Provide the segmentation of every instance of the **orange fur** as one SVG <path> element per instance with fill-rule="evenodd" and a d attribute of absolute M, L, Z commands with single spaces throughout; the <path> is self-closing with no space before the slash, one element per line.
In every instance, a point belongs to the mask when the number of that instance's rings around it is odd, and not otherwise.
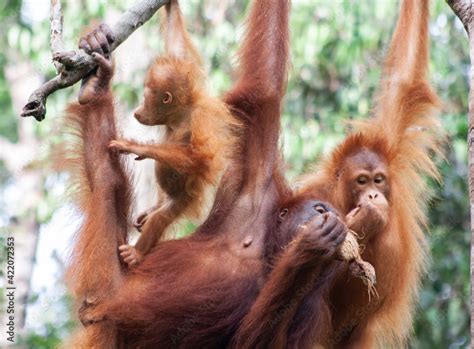
<path fill-rule="evenodd" d="M 346 228 L 331 208 L 323 215 L 315 208 L 323 205 L 319 201 L 302 196 L 294 196 L 282 175 L 278 150 L 279 116 L 286 78 L 288 50 L 288 1 L 276 1 L 269 3 L 255 0 L 249 17 L 247 34 L 242 46 L 238 81 L 225 99 L 235 116 L 242 120 L 243 130 L 238 147 L 232 155 L 232 162 L 219 186 L 213 208 L 207 220 L 195 233 L 184 239 L 161 242 L 126 279 L 117 293 L 108 300 L 90 311 L 89 318 L 98 319 L 102 318 L 115 323 L 131 336 L 130 340 L 159 347 L 208 348 L 228 347 L 235 348 L 311 348 L 313 344 L 329 335 L 330 315 L 327 299 L 329 282 L 333 273 L 326 273 L 325 268 L 334 264 L 337 250 L 344 239 Z M 306 311 L 309 304 L 318 308 L 311 315 Z M 285 219 L 281 213 L 288 212 Z M 294 285 L 300 287 L 295 293 Z"/>
<path fill-rule="evenodd" d="M 346 214 L 355 207 L 344 207 L 345 196 L 352 194 L 343 191 L 337 174 L 345 165 L 346 159 L 364 149 L 376 153 L 386 161 L 390 186 L 388 225 L 372 239 L 367 241 L 362 258 L 375 266 L 377 277 L 377 288 L 380 298 L 369 302 L 365 289 L 343 280 L 333 292 L 334 312 L 338 318 L 333 322 L 335 334 L 332 344 L 338 347 L 364 348 L 381 347 L 405 347 L 412 328 L 412 319 L 422 275 L 426 268 L 427 244 L 423 231 L 428 227 L 425 210 L 430 191 L 424 177 L 440 178 L 431 156 L 440 153 L 439 119 L 432 115 L 439 105 L 438 99 L 426 79 L 428 60 L 428 29 L 429 7 L 428 0 L 403 0 L 400 15 L 386 60 L 374 116 L 371 120 L 354 123 L 355 129 L 333 153 L 315 169 L 314 174 L 305 177 L 302 192 L 325 193 L 330 201 Z"/>
<path fill-rule="evenodd" d="M 113 110 L 108 85 L 106 98 L 83 96 L 82 100 L 89 101 L 81 110 L 71 109 L 81 120 L 81 138 L 86 146 L 78 163 L 86 169 L 80 175 L 86 188 L 86 201 L 92 200 L 90 209 L 84 209 L 85 219 L 96 223 L 84 226 L 79 233 L 79 241 L 96 240 L 100 245 L 78 243 L 75 247 L 78 253 L 91 260 L 77 260 L 78 268 L 88 267 L 91 274 L 110 271 L 119 285 L 102 291 L 107 295 L 98 303 L 86 304 L 79 317 L 87 327 L 79 336 L 79 346 L 161 348 L 311 348 L 316 340 L 328 335 L 330 314 L 327 299 L 331 276 L 337 252 L 345 237 L 346 228 L 330 206 L 308 197 L 293 195 L 281 172 L 278 142 L 281 103 L 287 78 L 289 0 L 267 2 L 254 1 L 248 23 L 248 29 L 241 51 L 239 80 L 225 98 L 233 113 L 243 124 L 242 136 L 219 185 L 213 207 L 207 221 L 187 238 L 160 242 L 144 259 L 142 263 L 122 276 L 115 248 L 124 238 L 116 235 L 115 226 L 126 221 L 129 196 L 124 196 L 129 178 L 114 177 L 125 173 L 114 152 L 106 154 L 106 142 L 114 135 Z M 85 92 L 96 92 L 101 72 L 112 69 L 105 62 L 86 84 Z M 107 85 L 111 74 L 103 74 L 102 88 Z M 318 311 L 308 314 L 308 306 L 316 306 Z M 109 168 L 118 164 L 115 173 L 109 173 Z M 126 227 L 121 225 L 120 232 L 126 234 Z M 295 294 L 294 285 L 301 286 Z M 103 287 L 110 286 L 106 278 Z"/>
<path fill-rule="evenodd" d="M 171 223 L 184 215 L 196 218 L 200 216 L 204 205 L 207 188 L 216 185 L 228 161 L 229 153 L 235 147 L 238 124 L 222 101 L 209 95 L 205 88 L 205 78 L 201 65 L 201 59 L 187 34 L 177 1 L 173 0 L 167 6 L 165 38 L 166 38 L 166 55 L 155 59 L 146 77 L 144 102 L 135 113 L 137 120 L 147 125 L 166 125 L 166 133 L 162 144 L 148 145 L 122 140 L 112 142 L 110 147 L 124 153 L 135 153 L 140 159 L 149 158 L 156 160 L 156 174 L 158 185 L 163 189 L 157 205 L 140 215 L 135 224 L 143 231 L 134 248 L 127 245 L 121 246 L 121 256 L 130 266 L 135 265 L 155 246 Z"/>
<path fill-rule="evenodd" d="M 117 250 L 119 244 L 126 241 L 128 221 L 128 213 L 130 209 L 131 193 L 128 174 L 119 158 L 108 153 L 108 142 L 117 137 L 115 127 L 112 98 L 110 92 L 105 95 L 85 105 L 74 103 L 68 107 L 66 121 L 72 132 L 72 141 L 67 147 L 65 163 L 70 172 L 77 191 L 77 206 L 84 216 L 84 220 L 75 237 L 75 241 L 68 267 L 66 278 L 74 299 L 78 302 L 77 306 L 100 303 L 122 283 L 123 271 L 119 261 Z M 91 348 L 97 343 L 107 343 L 109 348 L 115 348 L 116 329 L 105 323 L 100 323 L 76 334 L 64 347 Z M 104 230 L 107 226 L 107 234 L 96 233 Z"/>

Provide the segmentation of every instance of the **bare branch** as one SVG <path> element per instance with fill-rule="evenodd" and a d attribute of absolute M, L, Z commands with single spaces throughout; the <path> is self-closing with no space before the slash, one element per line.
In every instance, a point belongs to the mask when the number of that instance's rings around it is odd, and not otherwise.
<path fill-rule="evenodd" d="M 50 44 L 53 57 L 58 53 L 64 51 L 63 38 L 62 39 L 63 25 L 63 19 L 60 0 L 51 0 L 50 7 L 51 36 Z M 60 73 L 62 67 L 60 63 L 54 60 L 54 64 L 58 73 Z"/>
<path fill-rule="evenodd" d="M 75 52 L 75 51 L 66 52 L 62 51 L 56 51 L 53 56 L 53 60 L 62 64 L 61 73 L 54 78 L 48 81 L 35 91 L 31 95 L 21 114 L 22 117 L 33 116 L 36 120 L 40 121 L 44 119 L 46 112 L 46 101 L 49 95 L 60 89 L 71 86 L 79 81 L 94 69 L 96 66 L 91 57 L 82 51 Z M 139 0 L 123 14 L 116 24 L 112 26 L 112 30 L 115 36 L 115 40 L 110 49 L 114 50 L 124 41 L 138 28 L 151 18 L 157 10 L 170 0 Z M 55 51 L 56 47 L 51 49 Z"/>

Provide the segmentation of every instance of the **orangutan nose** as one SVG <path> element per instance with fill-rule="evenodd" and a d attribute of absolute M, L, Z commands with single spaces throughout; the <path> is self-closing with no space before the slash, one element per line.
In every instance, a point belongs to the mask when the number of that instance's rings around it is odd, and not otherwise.
<path fill-rule="evenodd" d="M 378 197 L 378 193 L 376 192 L 371 192 L 368 194 L 368 198 L 373 200 L 377 198 Z"/>
<path fill-rule="evenodd" d="M 142 119 L 142 115 L 144 110 L 143 104 L 140 104 L 134 111 L 134 117 L 138 120 L 140 121 Z"/>

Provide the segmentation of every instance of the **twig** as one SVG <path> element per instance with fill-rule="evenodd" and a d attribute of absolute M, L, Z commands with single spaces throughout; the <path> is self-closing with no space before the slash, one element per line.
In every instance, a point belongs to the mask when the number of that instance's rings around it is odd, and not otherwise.
<path fill-rule="evenodd" d="M 51 0 L 50 7 L 51 36 L 51 40 L 50 42 L 52 54 L 53 57 L 64 50 L 63 40 L 62 36 L 63 28 L 63 19 L 60 0 Z M 61 72 L 62 65 L 57 61 L 53 61 L 54 64 L 58 73 L 62 73 Z"/>
<path fill-rule="evenodd" d="M 65 51 L 57 51 L 57 45 L 62 44 L 62 39 L 58 39 L 58 35 L 55 34 L 56 38 L 51 37 L 51 42 L 53 54 L 53 61 L 57 62 L 61 64 L 59 75 L 48 81 L 32 93 L 23 109 L 21 117 L 33 116 L 36 120 L 40 121 L 45 118 L 46 110 L 46 101 L 49 95 L 60 89 L 71 86 L 79 81 L 94 69 L 96 66 L 91 57 L 82 51 L 71 51 L 69 55 L 60 55 Z M 139 0 L 123 14 L 116 24 L 112 26 L 112 30 L 115 36 L 115 40 L 111 47 L 112 52 L 124 41 L 138 28 L 151 18 L 157 10 L 170 0 Z M 57 20 L 57 8 L 51 10 L 52 14 L 51 19 Z M 58 29 L 53 28 L 58 23 L 52 23 L 52 32 Z M 60 0 L 52 0 L 54 4 Z M 59 6 L 59 17 L 61 11 Z"/>

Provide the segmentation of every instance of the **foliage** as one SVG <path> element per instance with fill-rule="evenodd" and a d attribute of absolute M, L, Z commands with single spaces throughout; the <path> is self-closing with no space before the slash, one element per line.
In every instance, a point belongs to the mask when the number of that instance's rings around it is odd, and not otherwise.
<path fill-rule="evenodd" d="M 345 1 L 327 2 L 294 1 L 291 23 L 293 60 L 282 125 L 284 150 L 289 178 L 294 179 L 300 174 L 310 169 L 310 164 L 332 149 L 345 133 L 345 120 L 370 116 L 371 101 L 378 82 L 381 63 L 396 19 L 397 5 L 389 1 Z M 469 67 L 467 41 L 462 27 L 442 0 L 436 0 L 432 6 L 431 32 L 431 74 L 432 80 L 445 105 L 442 115 L 443 125 L 448 137 L 445 159 L 438 159 L 443 179 L 443 183 L 432 183 L 434 199 L 430 208 L 432 263 L 423 287 L 415 325 L 415 334 L 410 346 L 414 348 L 450 348 L 467 347 L 469 340 L 469 216 L 467 178 L 467 76 Z M 13 110 L 9 87 L 5 74 L 6 68 L 19 60 L 29 61 L 46 78 L 52 78 L 54 71 L 50 62 L 48 17 L 39 22 L 27 21 L 27 16 L 21 12 L 22 2 L 9 0 L 1 6 L 0 38 L 9 45 L 0 54 L 0 104 L 3 114 L 0 120 L 0 135 L 14 141 L 18 139 L 17 127 L 20 122 L 35 123 L 36 133 L 41 141 L 46 143 L 52 136 L 62 138 L 56 127 L 65 104 L 77 93 L 77 89 L 62 90 L 49 98 L 47 119 L 39 125 L 33 120 L 17 120 L 18 110 Z M 231 2 L 223 17 L 216 15 L 219 1 L 202 1 L 182 2 L 193 37 L 204 57 L 211 75 L 210 88 L 217 94 L 229 87 L 231 80 L 231 68 L 240 34 L 246 1 Z M 70 47 L 77 41 L 79 30 L 93 18 L 101 18 L 115 12 L 120 13 L 132 1 L 100 1 L 84 0 L 80 2 L 63 1 L 65 21 L 65 41 Z M 117 80 L 115 87 L 117 98 L 128 111 L 132 110 L 140 99 L 144 68 L 130 64 L 137 55 L 131 54 L 129 65 L 116 68 L 133 71 L 128 80 Z M 148 52 L 158 52 L 161 44 L 157 29 L 158 20 L 152 19 L 131 40 L 143 41 L 142 49 Z M 45 322 L 43 326 L 46 336 L 31 332 L 25 340 L 29 347 L 52 347 L 64 334 Z M 64 180 L 51 173 L 46 184 L 53 193 L 55 185 L 64 186 Z M 0 192 L 12 176 L 0 165 Z M 60 206 L 59 199 L 48 201 L 48 212 L 53 212 Z M 182 231 L 190 231 L 193 226 L 188 224 Z M 68 325 L 68 316 L 63 322 Z"/>

